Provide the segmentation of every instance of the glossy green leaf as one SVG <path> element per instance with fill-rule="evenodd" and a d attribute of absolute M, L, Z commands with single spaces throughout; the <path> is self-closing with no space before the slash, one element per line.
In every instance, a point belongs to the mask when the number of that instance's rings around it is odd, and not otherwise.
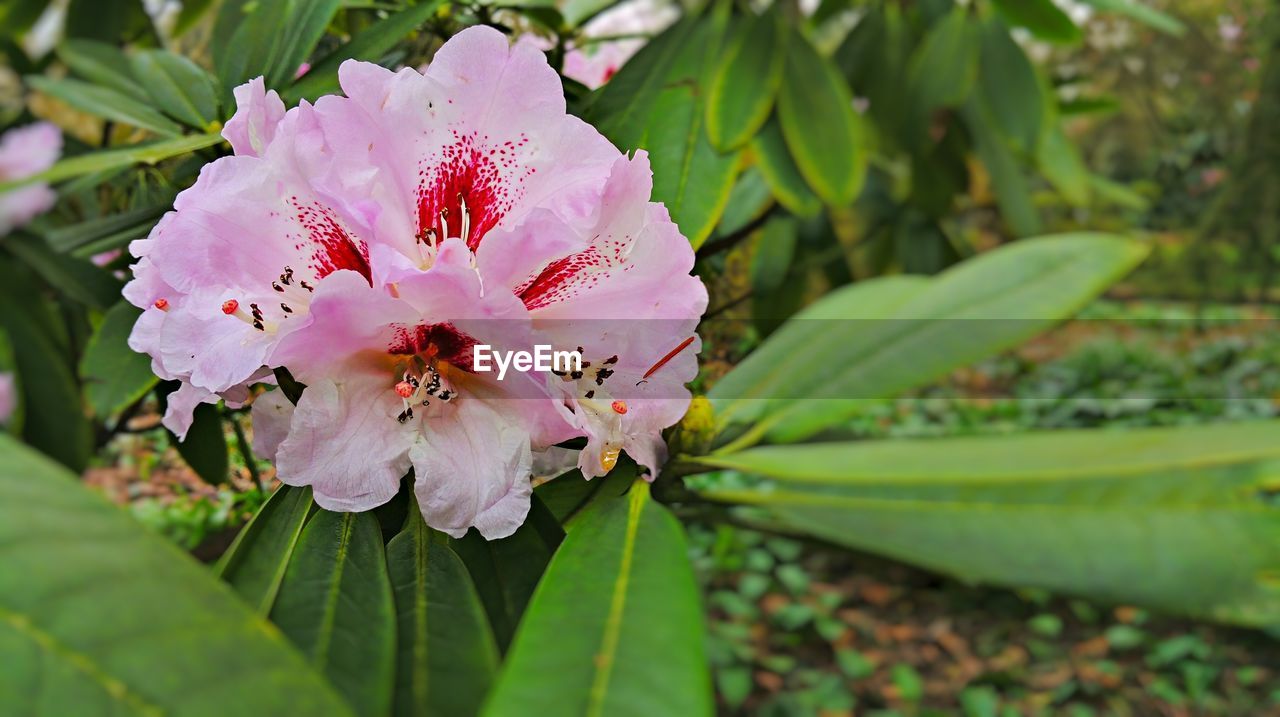
<path fill-rule="evenodd" d="M 117 44 L 127 38 L 157 40 L 153 25 L 142 2 L 138 0 L 69 0 L 65 5 L 65 22 L 62 29 L 63 36 L 70 38 L 87 38 Z"/>
<path fill-rule="evenodd" d="M 663 202 L 680 228 L 696 249 L 710 235 L 725 208 L 739 166 L 736 153 L 719 153 L 711 144 L 705 130 L 705 87 L 722 39 L 723 19 L 714 16 L 707 18 L 688 17 L 650 42 L 607 83 L 589 109 L 588 117 L 613 143 L 627 150 L 640 148 L 648 150 L 654 175 L 653 200 Z"/>
<path fill-rule="evenodd" d="M 310 487 L 296 487 L 281 485 L 262 506 L 247 525 L 242 529 L 215 568 L 215 572 L 239 594 L 241 598 L 263 616 L 269 615 L 272 609 L 305 523 L 314 506 Z"/>
<path fill-rule="evenodd" d="M 127 302 L 120 301 L 108 311 L 87 345 L 80 366 L 80 374 L 84 384 L 85 395 L 97 418 L 107 419 L 145 396 L 155 385 L 158 379 L 152 372 L 150 358 L 129 348 L 127 340 L 141 311 Z"/>
<path fill-rule="evenodd" d="M 1027 179 L 1007 140 L 996 131 L 990 110 L 972 98 L 963 110 L 962 117 L 972 137 L 976 151 L 988 173 L 1001 215 L 1015 237 L 1031 236 L 1040 232 L 1041 222 L 1038 210 L 1033 201 Z"/>
<path fill-rule="evenodd" d="M 822 208 L 822 200 L 811 190 L 795 164 L 788 149 L 776 116 L 768 122 L 752 141 L 751 148 L 759 170 L 779 204 L 795 215 L 804 217 L 816 215 Z"/>
<path fill-rule="evenodd" d="M 750 425 L 749 431 L 735 442 L 740 446 L 766 436 L 775 441 L 799 440 L 854 413 L 862 399 L 885 397 L 928 383 L 958 368 L 1017 345 L 1063 319 L 1069 317 L 1139 263 L 1148 251 L 1141 242 L 1103 234 L 1068 234 L 1021 241 L 963 262 L 933 278 L 886 278 L 857 283 L 828 295 L 793 319 L 714 386 L 709 394 L 716 406 L 720 425 Z"/>
<path fill-rule="evenodd" d="M 86 418 L 68 347 L 55 331 L 62 321 L 42 299 L 41 291 L 28 273 L 19 270 L 11 263 L 0 261 L 0 303 L 5 307 L 0 313 L 0 327 L 7 334 L 17 368 L 18 384 L 24 415 L 22 436 L 26 442 L 77 472 L 87 466 L 92 444 L 92 428 Z"/>
<path fill-rule="evenodd" d="M 166 714 L 177 715 L 264 714 L 349 715 L 340 698 L 270 626 L 256 616 L 204 568 L 165 539 L 143 528 L 124 512 L 79 485 L 78 476 L 56 466 L 6 436 L 0 435 L 0 665 L 0 713 L 25 715 Z"/>
<path fill-rule="evenodd" d="M 268 2 L 255 1 L 241 2 L 233 0 L 222 4 L 214 32 L 230 29 L 230 36 L 223 42 L 218 42 L 216 33 L 213 46 L 215 70 L 223 88 L 224 99 L 230 96 L 231 89 L 271 68 L 281 55 L 289 30 L 286 26 L 290 7 L 301 0 L 276 0 Z"/>
<path fill-rule="evenodd" d="M 282 94 L 293 103 L 303 99 L 313 100 L 324 94 L 335 92 L 339 89 L 337 71 L 342 62 L 348 59 L 376 61 L 407 35 L 414 31 L 437 11 L 442 0 L 425 0 L 392 14 L 357 34 L 348 42 L 342 44 L 330 54 L 314 63 L 310 70 Z"/>
<path fill-rule="evenodd" d="M 724 214 L 716 231 L 717 236 L 725 236 L 742 230 L 766 212 L 773 203 L 771 190 L 763 175 L 757 167 L 748 167 L 739 176 L 733 188 Z"/>
<path fill-rule="evenodd" d="M 991 119 L 1002 134 L 1022 153 L 1029 154 L 1037 147 L 1044 121 L 1044 93 L 1035 69 L 1024 51 L 1012 37 L 1007 26 L 993 18 L 982 24 L 980 30 L 981 59 L 978 80 L 978 91 Z"/>
<path fill-rule="evenodd" d="M 159 109 L 171 116 L 193 127 L 204 128 L 218 119 L 218 103 L 214 82 L 207 72 L 185 57 L 161 50 L 142 50 L 132 56 L 133 71 Z"/>
<path fill-rule="evenodd" d="M 148 102 L 148 96 L 146 91 L 134 76 L 129 59 L 119 48 L 111 44 L 94 40 L 72 39 L 61 43 L 56 50 L 58 57 L 77 75 L 89 81 L 118 91 L 141 102 Z"/>
<path fill-rule="evenodd" d="M 650 716 L 655 715 L 711 715 L 713 710 L 710 676 L 705 654 L 702 613 L 684 536 L 678 521 L 662 506 L 651 500 L 647 483 L 637 482 L 625 497 L 596 503 L 577 523 L 554 558 L 531 603 L 484 712 L 487 717 L 536 714 L 551 717 L 566 715 Z"/>
<path fill-rule="evenodd" d="M 764 295 L 779 288 L 786 279 L 796 251 L 796 244 L 800 234 L 797 219 L 783 215 L 771 217 L 764 225 L 756 240 L 750 268 L 750 276 L 753 293 L 757 295 Z"/>
<path fill-rule="evenodd" d="M 163 160 L 209 147 L 224 141 L 219 134 L 204 134 L 185 136 L 163 141 L 134 145 L 129 147 L 88 153 L 62 160 L 46 171 L 20 179 L 0 183 L 0 192 L 35 182 L 57 182 L 79 176 L 139 164 L 155 164 Z"/>
<path fill-rule="evenodd" d="M 1091 191 L 1090 174 L 1078 150 L 1065 135 L 1059 125 L 1048 129 L 1037 149 L 1037 162 L 1040 170 L 1069 203 L 1076 206 L 1088 205 Z"/>
<path fill-rule="evenodd" d="M 707 106 L 707 131 L 713 145 L 721 151 L 735 150 L 745 145 L 758 132 L 770 115 L 785 65 L 786 44 L 790 36 L 789 29 L 776 5 L 763 14 L 741 24 L 731 37 L 712 78 Z"/>
<path fill-rule="evenodd" d="M 537 584 L 553 554 L 564 538 L 564 533 L 558 522 L 539 498 L 534 496 L 526 522 L 512 535 L 498 540 L 487 541 L 473 529 L 461 539 L 451 541 L 450 546 L 467 567 L 487 614 L 499 647 L 506 648 Z"/>
<path fill-rule="evenodd" d="M 172 195 L 165 195 L 166 199 L 161 203 L 133 210 L 116 212 L 74 224 L 53 228 L 44 235 L 52 249 L 61 252 L 69 252 L 130 229 L 138 229 L 144 237 L 156 222 L 172 205 Z"/>
<path fill-rule="evenodd" d="M 1070 17 L 1051 0 L 993 0 L 996 9 L 1009 24 L 1025 28 L 1038 38 L 1050 42 L 1062 44 L 1072 44 L 1082 41 L 1083 33 Z"/>
<path fill-rule="evenodd" d="M 914 130 L 923 137 L 932 113 L 939 108 L 955 108 L 965 101 L 977 80 L 980 45 L 977 28 L 965 10 L 956 7 L 929 28 L 908 62 L 906 90 L 910 96 L 914 120 L 918 125 Z"/>
<path fill-rule="evenodd" d="M 86 260 L 56 252 L 42 239 L 25 233 L 15 233 L 5 239 L 4 246 L 57 291 L 74 300 L 102 310 L 109 308 L 119 301 L 124 284 L 110 273 Z"/>
<path fill-rule="evenodd" d="M 227 482 L 229 475 L 229 463 L 228 448 L 223 421 L 216 404 L 201 404 L 194 410 L 194 419 L 183 441 L 179 441 L 171 436 L 172 441 L 179 453 L 191 469 L 205 481 L 215 485 Z"/>
<path fill-rule="evenodd" d="M 397 620 L 397 655 L 393 715 L 476 715 L 498 668 L 499 656 L 487 616 L 465 566 L 449 547 L 447 537 L 427 527 L 419 511 L 411 505 L 405 528 L 387 545 L 387 560 L 395 601 Z"/>
<path fill-rule="evenodd" d="M 819 55 L 806 38 L 796 32 L 790 41 L 783 83 L 778 94 L 778 114 L 782 133 L 797 168 L 808 184 L 826 203 L 837 206 L 848 206 L 856 198 L 864 180 L 866 159 L 860 120 L 855 111 L 849 90 L 840 74 L 827 59 Z"/>
<path fill-rule="evenodd" d="M 1169 14 L 1162 12 L 1139 0 L 1081 0 L 1086 4 L 1103 11 L 1123 15 L 1133 20 L 1170 35 L 1179 36 L 1183 35 L 1186 29 L 1184 24 Z"/>
<path fill-rule="evenodd" d="M 395 612 L 381 532 L 373 513 L 337 513 L 321 510 L 307 523 L 293 553 L 271 613 L 271 619 L 361 715 L 386 715 L 390 709 L 395 667 Z"/>
<path fill-rule="evenodd" d="M 282 86 L 295 75 L 301 65 L 308 59 L 336 14 L 343 4 L 343 0 L 292 0 L 285 23 L 286 33 L 274 64 L 265 73 L 268 86 L 277 87 Z"/>
<path fill-rule="evenodd" d="M 136 99 L 108 87 L 66 78 L 58 79 L 42 76 L 28 76 L 27 81 L 30 86 L 43 93 L 63 101 L 75 108 L 96 116 L 151 131 L 161 136 L 174 137 L 180 134 L 182 128 L 146 104 L 141 103 Z"/>
<path fill-rule="evenodd" d="M 766 447 L 708 459 L 707 463 L 770 477 L 770 485 L 757 490 L 711 493 L 707 497 L 764 506 L 790 529 L 928 567 L 967 581 L 1049 589 L 1114 603 L 1139 604 L 1175 612 L 1252 625 L 1273 625 L 1280 621 L 1280 590 L 1272 577 L 1280 567 L 1280 509 L 1270 496 L 1280 465 L 1280 423 L 1258 423 L 1120 431 L 1067 431 L 1027 435 Z"/>

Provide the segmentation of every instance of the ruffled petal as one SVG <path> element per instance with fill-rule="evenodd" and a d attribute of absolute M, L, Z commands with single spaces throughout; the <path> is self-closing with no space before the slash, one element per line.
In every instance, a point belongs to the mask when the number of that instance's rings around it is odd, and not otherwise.
<path fill-rule="evenodd" d="M 223 127 L 222 135 L 231 145 L 236 155 L 256 157 L 264 154 L 275 137 L 277 129 L 286 112 L 285 105 L 275 90 L 267 91 L 262 76 L 234 88 L 233 94 L 237 104 L 236 112 Z"/>

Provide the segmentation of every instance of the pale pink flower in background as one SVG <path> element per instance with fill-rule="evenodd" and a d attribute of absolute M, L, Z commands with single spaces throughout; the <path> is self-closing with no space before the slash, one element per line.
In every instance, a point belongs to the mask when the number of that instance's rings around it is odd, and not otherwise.
<path fill-rule="evenodd" d="M 659 431 L 679 420 L 690 400 L 683 385 L 696 371 L 694 327 L 706 304 L 705 287 L 690 274 L 694 253 L 661 206 L 648 202 L 652 180 L 646 155 L 627 158 L 590 126 L 567 113 L 558 77 L 535 48 L 481 26 L 463 31 L 444 45 L 423 73 L 349 61 L 339 71 L 345 93 L 287 111 L 258 81 L 237 89 L 238 112 L 223 131 L 237 155 L 212 162 L 148 238 L 131 247 L 139 259 L 126 296 L 144 310 L 130 344 L 151 355 L 158 375 L 183 381 L 167 421 L 179 427 L 201 401 L 245 401 L 245 386 L 266 376 L 266 367 L 286 367 L 307 388 L 296 408 L 276 390 L 254 400 L 255 446 L 274 460 L 283 483 L 312 486 L 318 504 L 333 510 L 368 510 L 390 499 L 411 467 L 420 508 L 429 525 L 457 536 L 474 526 L 488 539 L 508 535 L 522 523 L 529 506 L 534 455 L 577 435 L 589 440 L 578 461 L 587 477 L 608 472 L 623 449 L 655 473 L 666 456 Z M 471 347 L 480 342 L 502 349 L 549 343 L 557 350 L 581 349 L 588 362 L 581 375 L 512 371 L 503 381 L 472 366 Z M 644 381 L 647 371 L 683 342 L 687 347 Z"/>
<path fill-rule="evenodd" d="M 16 389 L 13 374 L 9 373 L 0 373 L 0 425 L 4 425 L 8 423 L 16 409 L 17 401 Z"/>
<path fill-rule="evenodd" d="M 10 130 L 0 136 L 0 182 L 23 179 L 47 170 L 57 161 L 62 149 L 62 136 L 57 127 L 47 122 L 41 122 Z M 31 183 L 6 192 L 0 192 L 0 236 L 26 224 L 36 216 L 50 209 L 56 201 L 56 193 L 45 183 Z"/>
<path fill-rule="evenodd" d="M 613 7 L 588 21 L 582 28 L 580 41 L 565 54 L 563 74 L 594 90 L 606 83 L 647 41 L 647 37 L 659 33 L 676 22 L 680 14 L 677 4 L 664 0 L 630 0 Z"/>

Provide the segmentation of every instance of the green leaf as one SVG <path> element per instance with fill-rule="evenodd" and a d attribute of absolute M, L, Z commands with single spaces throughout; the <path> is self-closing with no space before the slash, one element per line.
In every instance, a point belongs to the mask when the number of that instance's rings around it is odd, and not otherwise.
<path fill-rule="evenodd" d="M 576 469 L 563 474 L 535 488 L 535 493 L 558 522 L 568 528 L 592 502 L 619 496 L 627 491 L 637 475 L 634 463 L 621 464 L 602 479 L 585 480 Z"/>
<path fill-rule="evenodd" d="M 92 152 L 62 160 L 46 171 L 20 179 L 0 183 L 0 192 L 8 191 L 17 187 L 36 182 L 56 182 L 87 174 L 138 164 L 153 165 L 163 160 L 209 147 L 222 142 L 222 136 L 215 134 L 185 136 L 163 141 L 135 145 L 125 148 Z"/>
<path fill-rule="evenodd" d="M 589 119 L 613 142 L 626 150 L 641 148 L 649 151 L 654 177 L 653 199 L 664 203 L 674 219 L 696 250 L 710 235 L 725 208 L 739 166 L 736 153 L 721 154 L 712 146 L 704 128 L 706 77 L 713 68 L 723 33 L 723 19 L 692 17 L 680 22 L 649 43 L 604 86 L 589 109 Z"/>
<path fill-rule="evenodd" d="M 985 106 L 971 98 L 962 113 L 965 124 L 973 138 L 976 151 L 988 173 L 1002 217 L 1015 236 L 1022 237 L 1038 234 L 1041 229 L 1041 222 L 1023 171 L 1006 140 L 994 129 L 995 123 Z"/>
<path fill-rule="evenodd" d="M 980 31 L 981 51 L 978 91 L 991 119 L 1002 134 L 1022 153 L 1031 154 L 1038 144 L 1044 120 L 1044 95 L 1040 81 L 1030 60 L 1002 22 L 993 19 L 982 23 Z"/>
<path fill-rule="evenodd" d="M 799 230 L 798 222 L 795 218 L 786 216 L 776 216 L 770 218 L 765 224 L 757 238 L 750 268 L 750 275 L 753 294 L 763 296 L 781 287 L 786 278 L 795 254 Z"/>
<path fill-rule="evenodd" d="M 638 480 L 626 497 L 596 503 L 577 523 L 553 559 L 533 599 L 484 712 L 487 717 L 536 714 L 551 717 L 562 715 L 710 715 L 713 711 L 710 675 L 704 649 L 703 623 L 697 588 L 680 524 L 665 508 L 651 500 L 647 483 Z"/>
<path fill-rule="evenodd" d="M 273 67 L 264 72 L 268 86 L 276 87 L 283 86 L 293 77 L 299 68 L 309 57 L 337 12 L 343 4 L 343 0 L 293 0 L 289 4 L 289 14 L 285 21 L 286 33 L 277 59 Z"/>
<path fill-rule="evenodd" d="M 9 714 L 140 714 L 205 715 L 230 709 L 242 714 L 346 715 L 350 712 L 330 688 L 272 628 L 257 617 L 201 566 L 167 540 L 143 528 L 122 511 L 79 485 L 79 477 L 54 465 L 6 436 L 0 436 L 0 665 L 0 705 Z"/>
<path fill-rule="evenodd" d="M 54 250 L 60 252 L 69 252 L 127 230 L 133 229 L 139 232 L 134 236 L 145 236 L 160 217 L 171 208 L 173 195 L 166 193 L 160 203 L 131 210 L 111 213 L 75 224 L 53 228 L 45 233 L 45 238 Z"/>
<path fill-rule="evenodd" d="M 80 374 L 84 382 L 86 398 L 98 419 L 107 419 L 139 400 L 153 388 L 158 380 L 151 370 L 150 358 L 129 348 L 127 340 L 142 311 L 122 300 L 108 311 L 87 345 L 80 366 Z"/>
<path fill-rule="evenodd" d="M 1037 163 L 1041 171 L 1070 204 L 1077 206 L 1084 206 L 1088 204 L 1091 190 L 1090 175 L 1077 149 L 1064 134 L 1060 126 L 1053 126 L 1048 129 L 1037 148 Z"/>
<path fill-rule="evenodd" d="M 451 541 L 450 545 L 467 567 L 486 611 L 499 647 L 503 649 L 508 645 L 532 594 L 550 559 L 564 537 L 564 533 L 555 518 L 538 497 L 534 495 L 527 520 L 512 536 L 488 542 L 473 529 L 461 539 Z"/>
<path fill-rule="evenodd" d="M 1053 0 L 993 0 L 996 9 L 1009 24 L 1025 28 L 1039 39 L 1058 44 L 1074 44 L 1083 40 L 1083 34 L 1066 13 L 1057 7 Z"/>
<path fill-rule="evenodd" d="M 394 715 L 477 715 L 482 702 L 497 671 L 499 655 L 486 614 L 464 564 L 448 546 L 448 538 L 426 526 L 420 512 L 411 505 L 405 528 L 387 545 L 387 561 L 395 600 L 398 629 Z"/>
<path fill-rule="evenodd" d="M 292 104 L 303 99 L 313 100 L 322 95 L 338 91 L 338 69 L 342 62 L 348 59 L 375 61 L 395 46 L 399 41 L 419 27 L 437 11 L 442 0 L 426 0 L 389 16 L 357 34 L 348 42 L 344 43 L 328 55 L 314 63 L 308 73 L 296 81 L 283 94 Z"/>
<path fill-rule="evenodd" d="M 1105 12 L 1110 12 L 1126 16 L 1135 21 L 1167 34 L 1179 37 L 1184 34 L 1186 29 L 1183 23 L 1171 16 L 1137 0 L 1081 0 L 1086 4 Z"/>
<path fill-rule="evenodd" d="M 783 83 L 778 94 L 778 113 L 782 133 L 798 170 L 817 195 L 830 205 L 843 206 L 851 204 L 858 194 L 865 176 L 866 155 L 863 145 L 861 123 L 853 107 L 852 97 L 841 75 L 828 60 L 820 56 L 804 36 L 796 32 L 790 42 Z"/>
<path fill-rule="evenodd" d="M 207 72 L 185 57 L 161 50 L 144 50 L 136 53 L 132 59 L 133 70 L 158 108 L 173 117 L 193 127 L 205 128 L 218 119 L 218 103 L 214 82 Z"/>
<path fill-rule="evenodd" d="M 289 31 L 285 24 L 289 8 L 298 0 L 251 0 L 247 2 L 233 1 L 223 3 L 215 28 L 215 40 L 218 31 L 230 29 L 230 37 L 223 43 L 214 42 L 214 66 L 224 92 L 224 99 L 229 96 L 232 89 L 273 67 L 279 58 Z"/>
<path fill-rule="evenodd" d="M 770 115 L 785 66 L 786 44 L 790 36 L 789 29 L 775 5 L 760 16 L 752 18 L 735 30 L 726 50 L 721 56 L 711 82 L 707 111 L 707 131 L 713 145 L 722 152 L 741 148 L 758 132 Z"/>
<path fill-rule="evenodd" d="M 746 444 L 767 435 L 772 440 L 799 440 L 854 413 L 862 399 L 892 396 L 941 377 L 958 368 L 1017 345 L 1076 312 L 1140 262 L 1148 251 L 1141 242 L 1104 234 L 1068 234 L 1021 241 L 978 256 L 929 279 L 897 277 L 860 282 L 828 295 L 791 320 L 709 391 L 720 424 L 755 424 L 734 445 Z"/>
<path fill-rule="evenodd" d="M 148 94 L 134 77 L 129 59 L 118 47 L 107 43 L 93 40 L 71 39 L 60 44 L 56 50 L 58 56 L 74 73 L 95 84 L 102 85 L 142 102 L 148 101 Z"/>
<path fill-rule="evenodd" d="M 726 236 L 742 230 L 766 212 L 773 203 L 772 193 L 761 172 L 755 167 L 749 167 L 739 175 L 731 192 L 729 200 L 716 232 L 716 236 Z"/>
<path fill-rule="evenodd" d="M 150 107 L 129 96 L 105 86 L 96 85 L 72 79 L 57 79 L 36 75 L 26 77 L 29 85 L 38 91 L 64 101 L 73 107 L 90 114 L 151 131 L 161 136 L 174 137 L 181 134 L 181 127 Z"/>
<path fill-rule="evenodd" d="M 244 601 L 265 617 L 271 612 L 304 525 L 314 506 L 310 487 L 296 487 L 281 485 L 262 506 L 247 525 L 242 529 L 215 568 L 215 573 L 231 586 Z"/>
<path fill-rule="evenodd" d="M 3 245 L 8 249 L 30 269 L 34 271 L 52 287 L 73 300 L 104 310 L 118 303 L 124 285 L 110 273 L 88 261 L 54 251 L 43 239 L 24 233 L 15 233 L 5 239 Z"/>
<path fill-rule="evenodd" d="M 157 39 L 153 25 L 140 0 L 70 0 L 65 6 L 63 36 L 70 38 L 89 38 L 117 44 L 127 38 L 138 38 L 141 34 L 151 41 Z"/>
<path fill-rule="evenodd" d="M 795 215 L 805 217 L 816 215 L 822 208 L 822 200 L 811 191 L 795 164 L 787 147 L 778 121 L 775 117 L 768 122 L 751 142 L 751 149 L 760 171 L 774 196 L 782 206 Z"/>
<path fill-rule="evenodd" d="M 82 471 L 88 463 L 92 441 L 92 428 L 86 418 L 68 347 L 53 332 L 62 326 L 61 320 L 42 299 L 40 290 L 26 272 L 20 271 L 10 262 L 0 261 L 0 302 L 5 308 L 0 314 L 0 326 L 7 334 L 17 368 L 18 383 L 24 412 L 23 437 L 26 442 L 77 472 Z"/>
<path fill-rule="evenodd" d="M 1280 589 L 1273 577 L 1280 568 L 1280 508 L 1271 497 L 1280 451 L 1280 422 L 1263 422 L 1165 429 L 1065 431 L 1026 435 L 765 447 L 701 461 L 771 478 L 769 489 L 709 493 L 707 497 L 764 506 L 787 527 L 862 550 L 870 550 L 976 582 L 1054 590 L 1108 602 L 1145 605 L 1164 610 L 1250 625 L 1273 625 L 1280 621 Z"/>
<path fill-rule="evenodd" d="M 229 465 L 228 448 L 222 420 L 216 404 L 205 403 L 198 406 L 194 412 L 194 419 L 183 441 L 179 441 L 171 435 L 171 441 L 190 468 L 194 471 L 206 482 L 216 485 L 225 483 L 229 476 Z"/>
<path fill-rule="evenodd" d="M 931 26 L 908 61 L 907 78 L 907 90 L 913 110 L 912 116 L 917 125 L 912 134 L 923 141 L 933 112 L 941 107 L 954 108 L 963 103 L 977 80 L 980 45 L 976 27 L 971 21 L 966 11 L 957 7 Z"/>
<path fill-rule="evenodd" d="M 271 614 L 271 619 L 302 651 L 361 715 L 385 715 L 390 711 L 395 668 L 395 613 L 380 527 L 372 513 L 337 513 L 321 510 L 307 524 L 295 548 Z"/>

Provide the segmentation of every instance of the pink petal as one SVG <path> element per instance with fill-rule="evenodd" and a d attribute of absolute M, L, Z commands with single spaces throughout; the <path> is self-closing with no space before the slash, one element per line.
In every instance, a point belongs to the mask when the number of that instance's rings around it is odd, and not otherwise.
<path fill-rule="evenodd" d="M 286 112 L 284 104 L 275 90 L 266 91 L 263 77 L 257 77 L 234 89 L 233 93 L 238 109 L 223 127 L 222 135 L 231 145 L 236 155 L 256 157 L 265 154 L 275 137 L 277 129 Z"/>

